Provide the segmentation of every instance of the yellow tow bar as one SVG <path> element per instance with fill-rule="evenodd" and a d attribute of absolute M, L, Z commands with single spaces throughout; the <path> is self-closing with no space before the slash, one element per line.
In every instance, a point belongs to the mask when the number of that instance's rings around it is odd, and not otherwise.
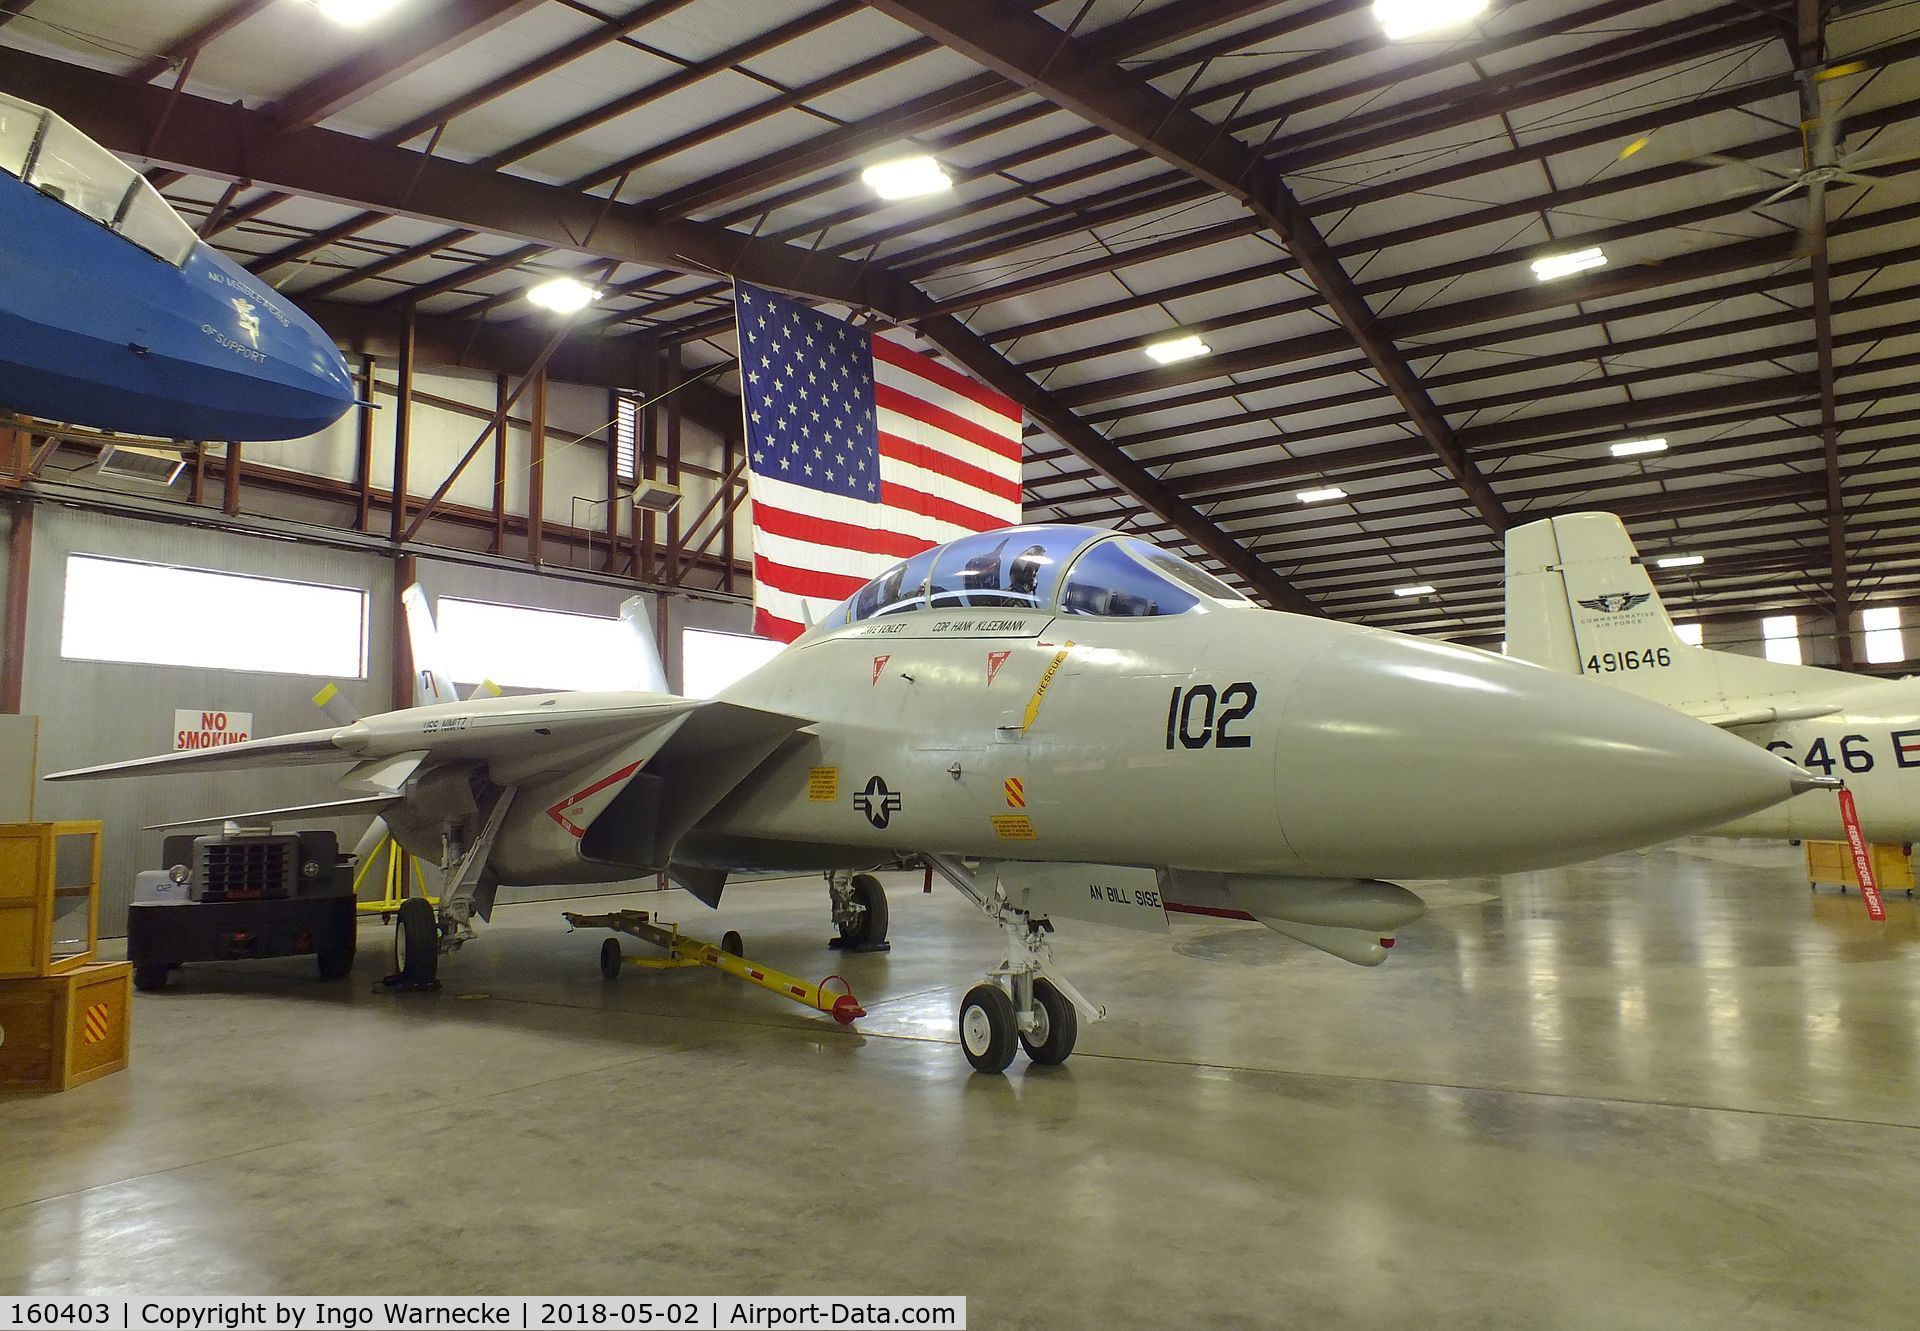
<path fill-rule="evenodd" d="M 594 916 L 564 911 L 563 918 L 574 928 L 606 928 L 641 939 L 665 951 L 666 957 L 622 957 L 618 940 L 608 938 L 602 946 L 600 965 L 604 978 L 616 978 L 623 963 L 657 969 L 707 966 L 829 1015 L 844 1026 L 866 1015 L 842 976 L 830 976 L 818 986 L 739 956 L 739 936 L 731 931 L 720 946 L 681 934 L 673 924 L 658 922 L 648 911 L 623 910 Z M 844 987 L 838 991 L 826 987 L 837 980 Z"/>

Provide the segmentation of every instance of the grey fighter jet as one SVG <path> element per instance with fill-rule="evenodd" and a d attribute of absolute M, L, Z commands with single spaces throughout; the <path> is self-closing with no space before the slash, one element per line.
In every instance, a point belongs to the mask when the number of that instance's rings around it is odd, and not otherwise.
<path fill-rule="evenodd" d="M 1519 526 L 1507 533 L 1506 615 L 1511 654 L 1569 675 L 1580 675 L 1671 707 L 1760 745 L 1815 772 L 1843 780 L 1855 799 L 1862 830 L 1873 841 L 1895 843 L 1920 841 L 1920 678 L 1886 679 L 1697 648 L 1681 640 L 1622 521 L 1612 513 L 1596 512 L 1562 516 Z M 1832 794 L 1809 795 L 1712 829 L 1711 835 L 1845 840 L 1839 802 Z"/>
<path fill-rule="evenodd" d="M 1131 536 L 1080 526 L 1028 526 L 976 535 L 914 555 L 837 606 L 773 660 L 708 702 L 649 692 L 471 699 L 362 718 L 321 730 L 59 774 L 64 779 L 292 763 L 348 763 L 349 800 L 296 811 L 375 811 L 405 847 L 444 866 L 440 909 L 410 905 L 398 932 L 402 970 L 430 976 L 439 954 L 465 941 L 498 885 L 620 881 L 659 871 L 714 906 L 730 874 L 749 869 L 824 872 L 843 941 L 858 946 L 885 936 L 885 899 L 872 868 L 922 861 L 969 896 L 1004 932 L 1007 959 L 960 1004 L 960 1044 L 976 1069 L 1002 1071 L 1020 1046 L 1037 1062 L 1058 1063 L 1073 1050 L 1079 1018 L 1104 1016 L 1057 973 L 1046 943 L 1055 918 L 1164 930 L 1168 910 L 1252 920 L 1355 964 L 1376 965 L 1424 904 L 1390 878 L 1490 874 L 1546 867 L 1649 844 L 1760 810 L 1820 783 L 1801 768 L 1671 709 L 1496 655 L 1337 622 L 1262 610 L 1198 567 Z"/>

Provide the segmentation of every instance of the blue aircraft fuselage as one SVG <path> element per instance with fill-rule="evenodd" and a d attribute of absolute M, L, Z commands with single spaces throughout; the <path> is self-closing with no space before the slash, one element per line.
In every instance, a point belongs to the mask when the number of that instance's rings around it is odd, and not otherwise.
<path fill-rule="evenodd" d="M 181 440 L 277 440 L 310 436 L 335 422 L 356 400 L 352 378 L 332 340 L 302 311 L 204 242 L 196 243 L 180 268 L 156 257 L 92 218 L 0 171 L 0 410 L 101 429 Z"/>

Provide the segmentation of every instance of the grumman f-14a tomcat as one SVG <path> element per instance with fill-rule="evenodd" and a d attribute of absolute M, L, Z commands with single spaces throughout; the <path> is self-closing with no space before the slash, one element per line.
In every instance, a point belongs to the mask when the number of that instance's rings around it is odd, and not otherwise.
<path fill-rule="evenodd" d="M 1348 624 L 1261 609 L 1196 566 L 1133 537 L 1077 526 L 1028 526 L 979 534 L 919 553 L 863 587 L 767 664 L 707 702 L 654 693 L 579 693 L 453 702 L 357 719 L 325 729 L 60 774 L 61 778 L 180 773 L 255 765 L 351 762 L 344 802 L 239 817 L 372 809 L 407 849 L 444 864 L 440 908 L 409 902 L 399 931 L 404 967 L 429 975 L 438 953 L 464 941 L 498 885 L 622 881 L 660 870 L 710 906 L 741 870 L 824 871 L 843 939 L 870 942 L 884 926 L 885 898 L 867 869 L 922 860 L 975 901 L 1005 933 L 1007 960 L 960 1005 L 960 1043 L 976 1069 L 1004 1070 L 1019 1044 L 1038 1062 L 1061 1062 L 1073 1049 L 1078 1017 L 1101 1015 L 1056 972 L 1046 944 L 1051 919 L 1072 918 L 1165 930 L 1167 909 L 1249 919 L 1353 963 L 1374 965 L 1425 905 L 1391 878 L 1505 873 L 1562 864 L 1656 842 L 1765 808 L 1820 783 L 1798 767 L 1672 710 L 1496 655 Z"/>
<path fill-rule="evenodd" d="M 1682 642 L 1622 522 L 1613 514 L 1597 512 L 1556 517 L 1514 528 L 1506 534 L 1506 613 L 1509 653 L 1564 673 L 1589 677 L 1718 726 L 1818 773 L 1844 779 L 1867 837 L 1880 842 L 1920 842 L 1920 678 L 1882 679 L 1704 649 Z M 1811 793 L 1712 829 L 1715 835 L 1844 840 L 1839 800 Z"/>

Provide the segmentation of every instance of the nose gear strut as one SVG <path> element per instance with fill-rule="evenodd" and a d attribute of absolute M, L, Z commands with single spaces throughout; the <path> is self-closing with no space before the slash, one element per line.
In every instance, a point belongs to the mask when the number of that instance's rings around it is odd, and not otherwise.
<path fill-rule="evenodd" d="M 1017 1044 L 1035 1064 L 1049 1065 L 1063 1063 L 1074 1050 L 1081 1014 L 1092 1023 L 1106 1018 L 1106 1008 L 1093 1005 L 1055 969 L 1048 938 L 1054 929 L 1050 921 L 1016 904 L 998 878 L 989 885 L 957 859 L 937 855 L 925 857 L 931 869 L 970 898 L 1000 928 L 1006 945 L 1005 959 L 963 997 L 958 1019 L 961 1049 L 977 1072 L 1003 1073 L 1010 1064 Z"/>

